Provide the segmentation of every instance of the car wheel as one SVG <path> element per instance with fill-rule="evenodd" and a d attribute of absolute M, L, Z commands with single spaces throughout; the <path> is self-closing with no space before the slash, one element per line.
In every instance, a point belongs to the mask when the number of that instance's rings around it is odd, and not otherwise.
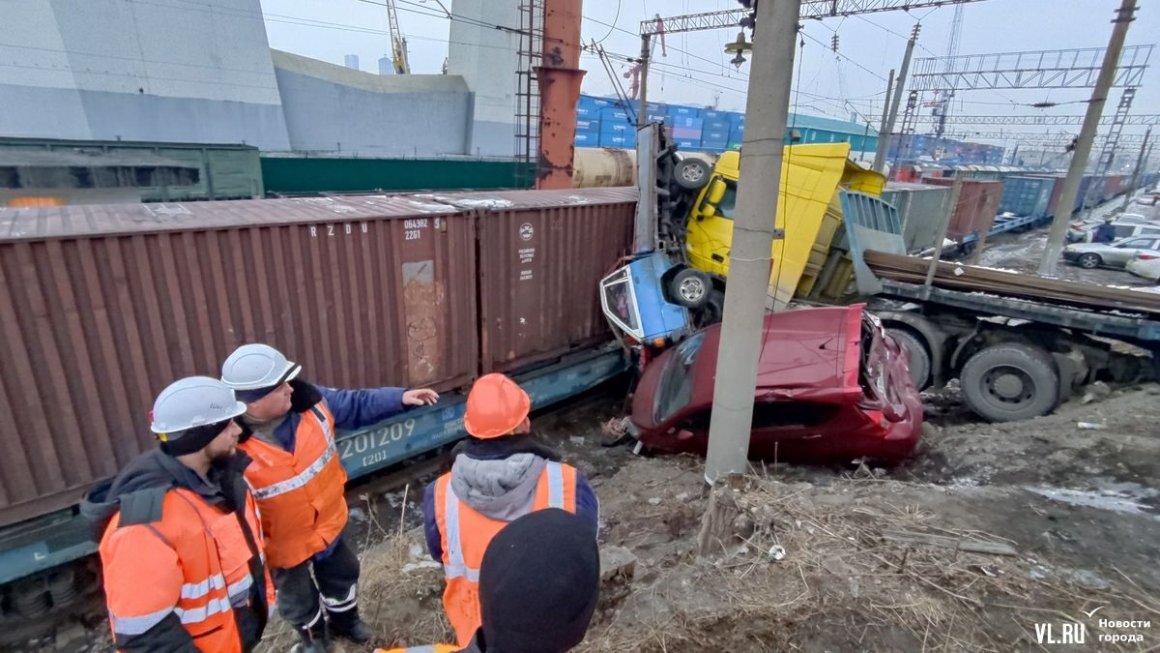
<path fill-rule="evenodd" d="M 712 286 L 710 278 L 706 273 L 690 268 L 684 268 L 673 277 L 669 284 L 669 293 L 673 302 L 690 309 L 698 309 L 705 305 L 708 300 Z"/>
<path fill-rule="evenodd" d="M 960 382 L 964 400 L 970 409 L 990 422 L 1018 421 L 1048 414 L 1058 405 L 1060 381 L 1050 354 L 1040 348 L 1020 343 L 1002 343 L 985 348 L 973 355 L 965 364 L 960 374 Z"/>
<path fill-rule="evenodd" d="M 1087 269 L 1096 269 L 1101 265 L 1102 261 L 1101 257 L 1099 255 L 1091 253 L 1082 254 L 1077 260 L 1077 264 L 1082 268 Z"/>
<path fill-rule="evenodd" d="M 916 388 L 920 391 L 925 389 L 930 384 L 931 360 L 930 354 L 924 342 L 910 330 L 906 329 L 891 328 L 886 331 L 894 340 L 905 347 L 908 357 L 908 366 L 911 378 Z"/>
<path fill-rule="evenodd" d="M 677 184 L 682 188 L 689 191 L 698 191 L 708 183 L 711 173 L 711 168 L 708 163 L 700 159 L 686 158 L 677 164 L 674 173 L 674 178 Z"/>

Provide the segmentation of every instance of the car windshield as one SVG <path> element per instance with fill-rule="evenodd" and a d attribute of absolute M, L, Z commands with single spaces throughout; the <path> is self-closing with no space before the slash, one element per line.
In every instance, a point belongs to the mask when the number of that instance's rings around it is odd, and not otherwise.
<path fill-rule="evenodd" d="M 662 423 L 686 407 L 692 399 L 693 379 L 692 368 L 705 338 L 703 333 L 697 333 L 679 344 L 671 357 L 666 363 L 661 375 L 654 404 L 654 418 L 657 423 Z"/>

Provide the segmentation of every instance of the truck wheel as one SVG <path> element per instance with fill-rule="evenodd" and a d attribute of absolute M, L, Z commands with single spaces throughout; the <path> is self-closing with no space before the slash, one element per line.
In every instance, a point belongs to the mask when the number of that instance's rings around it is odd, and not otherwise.
<path fill-rule="evenodd" d="M 699 159 L 687 158 L 680 161 L 677 165 L 674 172 L 674 178 L 677 184 L 682 188 L 689 191 L 698 191 L 708 183 L 711 173 L 711 169 L 708 163 Z"/>
<path fill-rule="evenodd" d="M 891 328 L 886 331 L 894 340 L 905 347 L 908 357 L 908 366 L 911 378 L 916 388 L 920 391 L 924 390 L 930 384 L 931 358 L 926 346 L 911 330 Z"/>
<path fill-rule="evenodd" d="M 724 304 L 724 293 L 716 288 L 710 291 L 708 300 L 706 301 L 702 310 L 702 326 L 707 326 L 721 322 L 723 318 Z"/>
<path fill-rule="evenodd" d="M 1018 421 L 1048 414 L 1058 405 L 1060 381 L 1051 356 L 1040 348 L 1019 343 L 1004 343 L 988 347 L 974 354 L 965 364 L 959 376 L 964 400 L 972 411 L 991 422 Z"/>
<path fill-rule="evenodd" d="M 1097 268 L 1101 265 L 1102 261 L 1101 257 L 1099 255 L 1092 253 L 1087 253 L 1080 256 L 1077 261 L 1078 265 L 1082 268 L 1091 270 Z"/>
<path fill-rule="evenodd" d="M 673 277 L 669 284 L 669 294 L 673 302 L 690 309 L 698 309 L 705 305 L 708 300 L 712 286 L 710 278 L 703 272 L 690 268 L 684 268 Z"/>

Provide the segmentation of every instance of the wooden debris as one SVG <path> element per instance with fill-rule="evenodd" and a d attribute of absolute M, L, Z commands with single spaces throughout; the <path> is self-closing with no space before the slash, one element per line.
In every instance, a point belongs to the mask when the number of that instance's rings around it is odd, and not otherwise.
<path fill-rule="evenodd" d="M 971 539 L 929 534 L 900 531 L 884 531 L 881 536 L 884 540 L 908 544 L 918 544 L 951 549 L 959 551 L 993 555 L 1016 556 L 1017 552 L 1015 548 L 1007 544 Z"/>

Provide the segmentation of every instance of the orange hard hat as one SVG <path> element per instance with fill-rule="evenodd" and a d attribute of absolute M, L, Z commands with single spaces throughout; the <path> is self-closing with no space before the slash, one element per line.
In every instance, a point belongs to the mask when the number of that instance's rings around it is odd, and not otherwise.
<path fill-rule="evenodd" d="M 480 439 L 496 438 L 513 433 L 528 416 L 531 408 L 531 398 L 522 388 L 506 375 L 494 373 L 479 378 L 472 387 L 467 398 L 464 424 L 468 434 Z"/>

